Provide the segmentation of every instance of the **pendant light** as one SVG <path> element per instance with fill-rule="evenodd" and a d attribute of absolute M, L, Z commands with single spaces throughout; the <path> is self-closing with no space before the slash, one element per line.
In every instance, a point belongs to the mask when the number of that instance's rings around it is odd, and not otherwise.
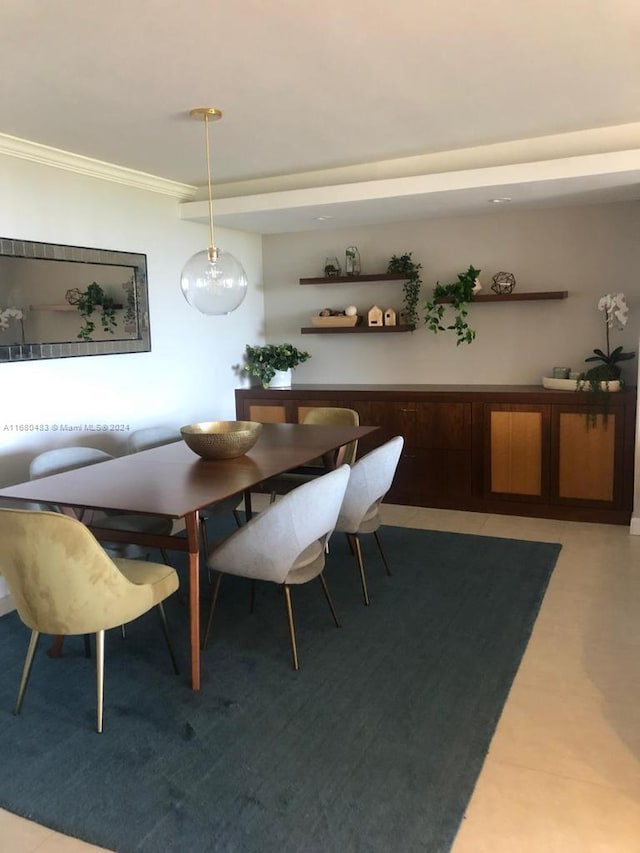
<path fill-rule="evenodd" d="M 231 254 L 215 247 L 211 179 L 209 128 L 209 123 L 222 118 L 222 111 L 211 107 L 201 107 L 190 110 L 190 116 L 204 121 L 208 183 L 208 194 L 210 237 L 210 247 L 193 255 L 184 266 L 181 276 L 181 290 L 188 303 L 203 314 L 210 315 L 222 315 L 231 313 L 239 306 L 245 297 L 248 285 L 246 274 L 240 262 Z"/>

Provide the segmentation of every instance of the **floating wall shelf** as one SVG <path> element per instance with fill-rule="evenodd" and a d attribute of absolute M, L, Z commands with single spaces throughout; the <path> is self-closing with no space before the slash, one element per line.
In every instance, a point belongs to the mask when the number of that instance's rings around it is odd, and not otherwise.
<path fill-rule="evenodd" d="M 491 302 L 524 301 L 556 300 L 565 299 L 568 297 L 568 291 L 550 291 L 548 292 L 524 292 L 505 294 L 478 294 L 473 296 L 471 300 L 472 303 Z M 435 300 L 436 303 L 452 303 L 452 297 L 440 297 Z"/>
<path fill-rule="evenodd" d="M 31 311 L 55 311 L 57 312 L 78 311 L 78 306 L 67 303 L 62 303 L 58 304 L 38 304 L 29 306 Z M 124 306 L 121 304 L 113 304 L 115 305 L 109 306 L 115 310 L 122 310 Z M 96 306 L 96 310 L 101 307 L 102 306 Z"/>
<path fill-rule="evenodd" d="M 368 334 L 395 333 L 401 333 L 413 331 L 415 327 L 411 325 L 403 324 L 404 325 L 386 326 L 378 326 L 370 327 L 366 325 L 347 327 L 343 326 L 313 327 L 305 327 L 301 328 L 301 334 L 354 334 L 363 333 Z"/>
<path fill-rule="evenodd" d="M 381 273 L 377 274 L 363 274 L 355 276 L 320 277 L 304 278 L 299 279 L 299 285 L 327 285 L 361 283 L 376 281 L 402 281 L 407 280 L 407 275 L 399 273 Z"/>

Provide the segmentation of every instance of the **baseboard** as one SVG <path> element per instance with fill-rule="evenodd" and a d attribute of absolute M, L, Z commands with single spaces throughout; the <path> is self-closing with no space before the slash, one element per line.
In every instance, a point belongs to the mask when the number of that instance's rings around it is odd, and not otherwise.
<path fill-rule="evenodd" d="M 632 516 L 630 524 L 630 535 L 640 535 L 640 517 L 636 516 Z"/>
<path fill-rule="evenodd" d="M 1 617 L 12 611 L 16 609 L 15 604 L 11 595 L 8 594 L 0 598 L 0 617 Z"/>

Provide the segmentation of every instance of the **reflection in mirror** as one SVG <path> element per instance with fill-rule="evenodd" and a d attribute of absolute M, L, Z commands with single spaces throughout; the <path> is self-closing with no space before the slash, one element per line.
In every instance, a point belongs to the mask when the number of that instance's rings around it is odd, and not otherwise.
<path fill-rule="evenodd" d="M 141 352 L 150 351 L 146 258 L 143 254 L 49 244 L 0 238 L 0 362 L 19 361 L 73 356 Z"/>

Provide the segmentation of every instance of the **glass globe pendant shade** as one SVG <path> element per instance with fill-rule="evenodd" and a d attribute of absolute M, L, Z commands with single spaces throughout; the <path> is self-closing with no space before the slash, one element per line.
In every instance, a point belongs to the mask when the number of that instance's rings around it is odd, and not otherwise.
<path fill-rule="evenodd" d="M 233 312 L 242 302 L 246 295 L 248 284 L 246 273 L 239 261 L 232 254 L 216 249 L 199 251 L 188 260 L 181 273 L 181 290 L 187 302 L 194 308 L 206 315 L 224 315 Z"/>

